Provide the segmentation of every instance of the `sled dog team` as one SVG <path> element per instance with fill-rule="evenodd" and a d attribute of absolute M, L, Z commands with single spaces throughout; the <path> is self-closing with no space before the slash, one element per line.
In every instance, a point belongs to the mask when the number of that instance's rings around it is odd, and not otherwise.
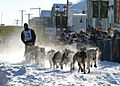
<path fill-rule="evenodd" d="M 83 47 L 76 51 L 73 51 L 69 49 L 65 49 L 61 51 L 60 50 L 56 50 L 52 49 L 48 51 L 46 51 L 44 47 L 34 46 L 36 45 L 30 45 L 32 46 L 27 46 L 27 50 L 25 54 L 26 59 L 26 63 L 29 64 L 34 63 L 38 65 L 44 66 L 45 62 L 45 60 L 48 60 L 50 64 L 50 68 L 55 68 L 53 69 L 60 67 L 62 70 L 64 65 L 65 66 L 70 65 L 70 69 L 71 71 L 75 69 L 74 64 L 75 66 L 76 61 L 78 64 L 78 68 L 79 66 L 78 72 L 80 71 L 84 73 L 90 73 L 90 66 L 91 68 L 93 64 L 95 68 L 96 67 L 97 67 L 98 54 L 99 52 L 98 48 L 88 49 L 85 47 Z"/>

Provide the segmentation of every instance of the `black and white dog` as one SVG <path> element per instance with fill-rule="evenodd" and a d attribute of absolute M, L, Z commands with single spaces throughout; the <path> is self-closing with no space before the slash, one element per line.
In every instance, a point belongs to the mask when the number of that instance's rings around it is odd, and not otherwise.
<path fill-rule="evenodd" d="M 95 68 L 97 67 L 97 62 L 98 56 L 97 58 L 98 48 L 94 49 L 90 49 L 86 51 L 87 59 L 86 57 L 85 61 L 87 64 L 88 73 L 90 73 L 90 67 L 92 67 L 93 63 Z"/>
<path fill-rule="evenodd" d="M 86 47 L 85 47 L 83 48 L 82 48 L 74 54 L 73 59 L 73 63 L 71 63 L 71 70 L 73 70 L 75 69 L 74 66 L 75 63 L 77 60 L 79 68 L 78 73 L 81 69 L 81 72 L 84 72 L 85 74 L 85 59 L 87 58 L 86 51 Z M 81 67 L 81 65 L 82 65 L 82 66 Z"/>
<path fill-rule="evenodd" d="M 48 51 L 47 54 L 47 58 L 50 64 L 50 68 L 52 68 L 53 64 L 53 57 L 56 51 L 52 49 Z M 54 56 L 54 58 L 55 58 L 55 57 Z"/>
<path fill-rule="evenodd" d="M 94 67 L 97 67 L 96 60 L 97 62 L 97 52 L 98 48 L 96 49 L 90 49 L 86 50 L 86 48 L 84 48 L 82 49 L 76 53 L 73 57 L 73 63 L 71 65 L 71 69 L 74 69 L 74 65 L 77 60 L 79 68 L 78 73 L 81 69 L 81 72 L 84 72 L 84 75 L 86 73 L 85 68 L 86 70 L 86 63 L 87 65 L 88 73 L 90 73 L 90 68 L 92 65 L 92 63 L 94 63 Z"/>
<path fill-rule="evenodd" d="M 63 69 L 63 65 L 65 65 L 65 66 L 72 63 L 73 59 L 72 58 L 73 56 L 72 55 L 74 52 L 69 49 L 65 49 L 63 52 L 63 53 L 61 60 L 61 64 L 60 62 L 61 66 L 61 69 Z"/>
<path fill-rule="evenodd" d="M 59 67 L 61 65 L 60 62 L 61 64 L 62 52 L 61 51 L 57 51 L 57 53 L 56 51 L 52 59 L 54 69 Z"/>
<path fill-rule="evenodd" d="M 61 53 L 61 51 L 57 51 L 54 55 L 52 59 L 54 67 L 55 65 L 57 69 L 60 65 L 61 69 L 63 69 L 63 65 L 67 65 L 72 62 L 72 56 L 69 54 L 74 52 L 70 51 L 72 50 L 67 49 L 63 50 Z"/>

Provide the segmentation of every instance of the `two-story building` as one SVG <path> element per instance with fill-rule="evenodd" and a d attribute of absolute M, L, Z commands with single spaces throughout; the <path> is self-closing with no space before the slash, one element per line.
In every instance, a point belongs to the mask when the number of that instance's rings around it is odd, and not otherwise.
<path fill-rule="evenodd" d="M 64 30 L 66 30 L 67 26 L 67 8 L 66 4 L 53 4 L 51 12 L 51 16 L 53 20 L 53 26 L 56 27 L 56 35 L 59 35 L 60 32 Z"/>

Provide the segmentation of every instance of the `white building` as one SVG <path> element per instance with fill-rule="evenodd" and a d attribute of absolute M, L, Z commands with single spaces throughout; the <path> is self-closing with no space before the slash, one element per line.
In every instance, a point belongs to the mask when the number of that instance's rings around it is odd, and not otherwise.
<path fill-rule="evenodd" d="M 113 8 L 114 4 L 114 0 L 109 0 L 109 6 L 108 17 L 109 21 L 108 22 L 109 24 L 113 24 L 114 22 L 114 6 Z"/>
<path fill-rule="evenodd" d="M 86 31 L 86 21 L 87 15 L 85 14 L 86 12 L 86 8 L 87 4 L 86 6 L 86 0 L 85 2 L 84 0 L 79 2 L 72 4 L 74 5 L 69 6 L 68 15 L 68 26 L 72 28 L 71 29 L 75 30 L 76 31 L 82 31 L 80 30 L 85 31 Z"/>
<path fill-rule="evenodd" d="M 83 10 L 86 14 L 87 18 L 86 24 L 87 22 L 86 26 L 88 23 L 89 22 L 93 23 L 91 25 L 97 28 L 98 26 L 99 28 L 98 24 L 99 20 L 98 22 L 98 18 L 93 18 L 92 14 L 93 16 L 93 6 L 92 8 L 93 4 L 92 6 L 92 1 L 99 1 L 97 0 L 81 0 L 83 1 L 78 1 L 78 2 L 74 4 L 69 7 L 68 20 L 68 25 L 72 27 L 73 26 L 72 19 L 73 21 L 72 17 L 73 18 L 72 16 L 74 13 L 79 14 L 83 12 Z M 108 18 L 101 18 L 101 27 L 105 30 L 106 30 L 110 27 L 110 23 L 113 27 L 115 27 L 119 28 L 120 26 L 120 17 L 119 17 L 118 21 L 119 19 L 119 23 L 116 23 L 115 20 L 115 4 L 116 6 L 115 0 L 101 0 L 104 1 L 109 1 L 108 16 Z M 118 3 L 120 4 L 120 1 L 118 0 L 119 2 Z M 120 6 L 119 9 L 120 11 Z M 120 16 L 120 12 L 119 15 Z"/>
<path fill-rule="evenodd" d="M 68 23 L 71 23 L 72 27 L 73 30 L 78 32 L 82 31 L 86 32 L 86 16 L 87 18 L 86 14 L 78 13 L 80 14 L 73 13 L 70 18 L 71 18 L 71 21 Z"/>
<path fill-rule="evenodd" d="M 109 5 L 108 18 L 108 24 L 110 25 L 111 24 L 114 28 L 119 29 L 120 27 L 120 0 L 116 0 L 116 2 L 115 4 L 115 0 L 109 0 Z M 116 22 L 115 19 L 116 21 L 116 16 L 117 12 L 114 10 L 119 9 L 118 18 L 118 23 L 116 23 Z M 118 4 L 119 2 L 119 4 L 118 8 L 115 6 Z M 118 2 L 117 3 L 117 1 L 118 1 Z"/>

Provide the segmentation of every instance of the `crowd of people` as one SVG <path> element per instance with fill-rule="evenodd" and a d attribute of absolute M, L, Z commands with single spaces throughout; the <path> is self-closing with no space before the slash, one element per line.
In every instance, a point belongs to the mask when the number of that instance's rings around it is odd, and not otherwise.
<path fill-rule="evenodd" d="M 60 42 L 63 42 L 65 44 L 71 44 L 75 42 L 82 43 L 87 43 L 85 42 L 93 43 L 97 45 L 97 40 L 110 39 L 114 39 L 120 37 L 120 31 L 118 31 L 118 30 L 113 28 L 113 27 L 108 28 L 108 29 L 109 30 L 105 31 L 101 29 L 101 30 L 97 28 L 91 27 L 89 27 L 86 32 L 80 31 L 81 32 L 76 32 L 74 31 L 70 33 L 66 34 L 67 33 L 63 32 L 60 34 L 60 40 L 59 38 Z"/>

